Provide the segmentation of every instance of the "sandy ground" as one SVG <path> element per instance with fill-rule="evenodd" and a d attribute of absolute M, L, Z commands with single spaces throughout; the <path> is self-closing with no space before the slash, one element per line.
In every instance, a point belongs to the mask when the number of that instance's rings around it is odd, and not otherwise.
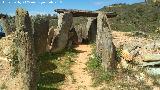
<path fill-rule="evenodd" d="M 74 59 L 76 60 L 75 63 L 71 68 L 71 71 L 72 69 L 74 80 L 75 78 L 74 82 L 70 81 L 66 82 L 62 87 L 62 90 L 98 90 L 96 89 L 91 86 L 92 84 L 92 78 L 87 71 L 87 70 L 84 69 L 87 67 L 86 64 L 87 63 L 89 59 L 89 55 L 91 54 L 91 47 L 88 45 L 80 45 L 74 49 L 76 49 L 76 50 L 80 51 L 80 52 L 76 58 Z"/>

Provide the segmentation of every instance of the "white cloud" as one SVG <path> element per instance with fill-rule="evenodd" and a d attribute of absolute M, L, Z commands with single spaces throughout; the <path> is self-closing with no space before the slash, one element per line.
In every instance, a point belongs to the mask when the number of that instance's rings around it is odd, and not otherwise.
<path fill-rule="evenodd" d="M 29 14 L 32 15 L 37 15 L 38 14 L 42 15 L 49 14 L 46 12 L 34 11 L 30 11 Z"/>
<path fill-rule="evenodd" d="M 60 3 L 64 3 L 62 2 L 64 1 L 60 0 Z"/>
<path fill-rule="evenodd" d="M 41 5 L 47 3 L 45 2 L 41 2 Z"/>
<path fill-rule="evenodd" d="M 54 2 L 52 1 L 48 2 L 51 4 Z"/>
<path fill-rule="evenodd" d="M 104 2 L 93 2 L 93 5 L 100 6 L 104 4 Z"/>

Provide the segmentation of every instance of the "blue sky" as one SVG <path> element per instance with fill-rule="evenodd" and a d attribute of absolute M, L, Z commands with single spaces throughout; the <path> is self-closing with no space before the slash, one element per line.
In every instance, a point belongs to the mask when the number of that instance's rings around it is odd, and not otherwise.
<path fill-rule="evenodd" d="M 102 8 L 103 6 L 107 6 L 112 4 L 121 3 L 125 3 L 130 4 L 139 2 L 143 2 L 145 0 L 0 0 L 0 13 L 6 13 L 12 15 L 16 14 L 15 13 L 15 11 L 17 7 L 22 7 L 27 10 L 28 10 L 30 14 L 34 15 L 37 14 L 48 14 L 48 13 L 52 14 L 56 13 L 54 11 L 54 9 L 61 8 L 70 9 L 74 9 L 91 10 L 96 10 Z"/>

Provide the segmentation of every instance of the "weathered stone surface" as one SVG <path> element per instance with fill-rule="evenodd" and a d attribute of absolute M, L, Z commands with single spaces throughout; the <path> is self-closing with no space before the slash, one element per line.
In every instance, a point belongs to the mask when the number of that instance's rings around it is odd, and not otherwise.
<path fill-rule="evenodd" d="M 89 42 L 90 41 L 96 41 L 97 27 L 97 19 L 95 18 L 88 18 L 88 21 L 86 27 L 87 30 L 85 31 L 89 31 L 85 34 L 87 34 Z"/>
<path fill-rule="evenodd" d="M 66 46 L 68 42 L 69 36 L 70 35 L 68 35 L 71 28 L 73 22 L 73 18 L 71 13 L 60 13 L 58 16 L 59 20 L 58 18 L 58 31 L 59 33 L 56 37 L 52 45 L 53 46 L 51 50 L 51 52 L 57 52 L 63 50 Z"/>
<path fill-rule="evenodd" d="M 155 67 L 150 67 L 145 70 L 149 75 L 158 76 L 160 75 L 160 68 L 158 67 L 159 68 Z M 158 79 L 157 81 L 159 81 Z"/>
<path fill-rule="evenodd" d="M 4 57 L 8 57 L 6 56 L 11 55 L 11 50 L 13 42 L 13 39 L 14 35 L 9 35 L 6 37 L 2 37 L 4 38 L 0 39 L 0 56 Z"/>
<path fill-rule="evenodd" d="M 7 37 L 11 32 L 10 29 L 11 31 L 10 26 L 6 17 L 4 18 L 3 16 L 1 19 L 3 27 L 4 32 Z"/>
<path fill-rule="evenodd" d="M 34 37 L 35 51 L 37 55 L 39 55 L 44 53 L 48 50 L 46 50 L 47 46 L 47 42 L 49 27 L 49 21 L 46 19 L 42 17 L 37 17 L 34 22 Z"/>
<path fill-rule="evenodd" d="M 154 42 L 146 44 L 145 46 L 144 44 L 144 49 L 149 50 L 156 50 L 160 49 L 160 41 L 154 41 Z"/>
<path fill-rule="evenodd" d="M 104 66 L 105 70 L 108 70 L 116 68 L 116 62 L 115 58 L 116 52 L 115 47 L 112 41 L 111 29 L 108 22 L 108 18 L 106 17 L 105 13 L 101 12 L 101 14 L 100 12 L 97 18 L 97 36 L 96 38 L 97 42 L 96 40 L 97 46 L 97 53 L 101 58 L 102 56 L 102 65 Z"/>
<path fill-rule="evenodd" d="M 47 45 L 47 51 L 50 51 L 51 47 L 52 49 L 52 44 L 54 41 L 54 33 L 55 35 L 54 27 L 51 27 L 49 30 L 48 34 Z"/>
<path fill-rule="evenodd" d="M 140 47 L 141 46 L 137 46 L 137 45 L 133 43 L 134 44 L 124 45 L 123 44 L 123 48 L 121 52 L 121 57 L 125 60 L 130 61 L 134 60 L 135 57 L 139 55 Z"/>
<path fill-rule="evenodd" d="M 151 66 L 151 67 L 158 66 L 160 65 L 160 61 L 154 61 L 150 62 L 143 62 L 139 63 L 139 66 L 147 67 L 148 65 L 148 67 Z"/>
<path fill-rule="evenodd" d="M 160 54 L 145 54 L 147 55 L 143 55 L 144 60 L 142 60 L 147 62 L 148 61 L 154 62 L 152 61 L 160 61 Z"/>
<path fill-rule="evenodd" d="M 52 27 L 49 29 L 47 42 L 48 47 L 47 45 L 47 51 L 51 51 L 52 47 L 54 47 L 54 41 L 56 37 L 59 33 L 59 30 L 58 29 L 54 29 L 54 27 Z"/>
<path fill-rule="evenodd" d="M 86 28 L 86 23 L 82 23 L 82 24 L 75 26 L 75 29 L 78 36 L 78 42 L 81 43 L 85 40 L 87 41 L 88 39 L 88 32 Z"/>
<path fill-rule="evenodd" d="M 37 80 L 36 76 L 37 78 L 36 69 L 37 71 L 36 63 L 37 65 L 36 59 L 34 48 L 34 41 L 32 32 L 33 32 L 31 24 L 31 22 L 28 12 L 22 9 L 18 8 L 16 11 L 16 20 L 15 18 L 16 26 L 16 37 L 14 43 L 17 50 L 17 58 L 19 62 L 19 71 L 18 76 L 20 75 L 21 80 L 20 81 L 20 82 L 15 84 L 20 85 L 18 89 L 16 90 L 36 90 L 37 84 Z"/>
<path fill-rule="evenodd" d="M 83 28 L 82 25 L 77 25 L 75 28 L 76 32 L 78 36 L 78 42 L 81 43 L 82 43 L 82 38 L 83 40 L 82 35 Z"/>
<path fill-rule="evenodd" d="M 49 29 L 48 36 L 48 42 L 47 40 L 48 45 L 51 45 L 52 44 L 52 40 L 55 32 L 54 31 L 54 27 L 52 27 Z"/>
<path fill-rule="evenodd" d="M 72 13 L 73 15 L 73 17 L 78 17 L 82 16 L 87 17 L 97 17 L 98 16 L 98 12 L 90 11 L 82 10 L 68 9 L 69 10 L 65 9 L 56 9 L 55 12 L 60 13 L 69 12 L 67 13 Z M 116 17 L 117 15 L 117 14 L 113 12 L 109 12 L 104 14 L 109 18 Z"/>
<path fill-rule="evenodd" d="M 68 45 L 67 47 L 69 48 L 73 47 L 73 46 L 78 44 L 78 37 L 74 27 L 73 26 L 69 32 L 69 36 Z"/>

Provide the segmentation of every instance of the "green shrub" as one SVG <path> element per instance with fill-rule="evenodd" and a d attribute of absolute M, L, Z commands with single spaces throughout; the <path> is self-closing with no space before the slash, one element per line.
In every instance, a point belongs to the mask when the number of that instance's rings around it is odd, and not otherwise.
<path fill-rule="evenodd" d="M 40 78 L 38 84 L 38 90 L 58 90 L 59 86 L 63 85 L 63 84 L 65 81 L 66 77 L 70 76 L 71 77 L 72 77 L 73 82 L 74 80 L 74 79 L 72 75 L 72 71 L 70 69 L 71 66 L 74 62 L 74 58 L 77 54 L 79 52 L 73 49 L 69 49 L 71 50 L 64 50 L 60 52 L 56 53 L 46 53 L 43 55 L 39 57 L 39 66 Z"/>
<path fill-rule="evenodd" d="M 7 87 L 5 83 L 4 82 L 0 88 L 0 90 L 6 90 L 7 88 Z"/>
<path fill-rule="evenodd" d="M 93 45 L 94 50 L 93 48 L 91 56 L 89 59 L 88 63 L 87 64 L 87 68 L 91 74 L 93 78 L 94 82 L 93 86 L 95 86 L 99 85 L 104 82 L 107 83 L 112 80 L 115 74 L 115 72 L 113 71 L 105 71 L 105 70 L 102 66 L 102 64 L 101 66 L 102 61 L 100 57 L 96 55 L 95 45 Z"/>
<path fill-rule="evenodd" d="M 117 17 L 110 19 L 109 20 L 111 23 L 111 27 L 113 30 L 120 31 L 126 31 L 124 32 L 133 31 L 142 31 L 146 33 L 155 33 L 155 30 L 159 27 L 160 13 L 160 6 L 158 6 L 154 4 L 137 3 L 131 5 L 127 4 L 118 4 L 110 5 L 113 7 L 110 7 L 106 6 L 98 10 L 101 10 L 99 11 L 112 12 L 116 12 L 118 14 Z"/>

